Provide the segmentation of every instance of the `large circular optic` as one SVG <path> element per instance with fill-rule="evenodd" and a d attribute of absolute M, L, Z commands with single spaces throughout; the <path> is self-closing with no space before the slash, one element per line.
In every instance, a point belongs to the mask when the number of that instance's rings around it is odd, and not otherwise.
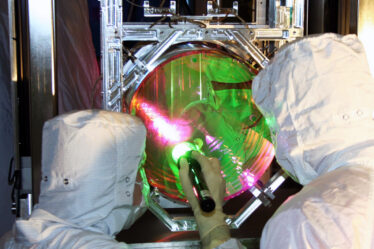
<path fill-rule="evenodd" d="M 215 157 L 219 159 L 222 167 L 222 174 L 227 182 L 226 199 L 236 196 L 252 186 L 263 174 L 270 164 L 274 156 L 273 146 L 269 141 L 269 131 L 264 120 L 253 102 L 251 92 L 251 83 L 257 72 L 254 68 L 239 58 L 217 48 L 202 47 L 191 50 L 182 50 L 178 53 L 174 52 L 151 72 L 147 76 L 138 87 L 131 100 L 130 110 L 144 121 L 147 129 L 147 142 L 146 147 L 147 159 L 144 166 L 150 186 L 157 187 L 160 192 L 172 199 L 186 201 L 179 179 L 179 171 L 175 157 L 184 146 L 197 150 L 209 157 Z"/>

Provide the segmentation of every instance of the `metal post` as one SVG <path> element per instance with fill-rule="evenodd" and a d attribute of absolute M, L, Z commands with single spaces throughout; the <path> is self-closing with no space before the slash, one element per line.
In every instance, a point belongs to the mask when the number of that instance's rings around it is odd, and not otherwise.
<path fill-rule="evenodd" d="M 256 16 L 255 21 L 257 25 L 265 25 L 266 23 L 266 1 L 262 0 L 256 0 Z"/>
<path fill-rule="evenodd" d="M 293 12 L 293 21 L 292 26 L 299 28 L 303 28 L 304 26 L 304 15 L 305 11 L 304 2 L 305 4 L 304 0 L 295 0 L 294 4 L 295 4 Z M 291 6 L 292 8 L 292 5 Z"/>
<path fill-rule="evenodd" d="M 14 161 L 14 175 L 16 172 L 20 172 L 20 164 L 19 141 L 19 119 L 17 90 L 18 78 L 18 74 L 17 67 L 18 63 L 17 56 L 17 43 L 16 36 L 17 38 L 16 25 L 16 17 L 15 4 L 14 0 L 8 0 L 9 35 L 10 57 L 11 81 L 10 83 L 11 87 L 12 116 L 13 122 L 13 139 Z M 16 198 L 15 202 L 12 203 L 12 211 L 19 215 L 19 191 L 18 186 L 14 188 L 15 193 L 14 194 Z M 21 179 L 15 180 L 17 181 Z"/>
<path fill-rule="evenodd" d="M 120 0 L 111 1 L 105 0 L 101 0 L 101 48 L 103 56 L 102 58 L 101 65 L 103 77 L 102 83 L 103 97 L 103 109 L 120 112 L 122 108 L 123 81 L 122 76 L 122 46 L 121 42 L 122 36 L 122 1 Z"/>
<path fill-rule="evenodd" d="M 276 18 L 277 10 L 277 0 L 269 0 L 268 16 L 269 24 L 268 24 L 270 28 L 274 28 L 276 27 L 276 23 L 277 17 Z"/>
<path fill-rule="evenodd" d="M 45 121 L 55 116 L 57 112 L 56 95 L 55 64 L 55 9 L 54 0 L 28 0 L 29 43 L 30 55 L 30 135 L 32 163 L 33 189 L 34 203 L 37 203 L 40 190 L 41 168 L 41 155 L 42 133 L 42 128 Z"/>

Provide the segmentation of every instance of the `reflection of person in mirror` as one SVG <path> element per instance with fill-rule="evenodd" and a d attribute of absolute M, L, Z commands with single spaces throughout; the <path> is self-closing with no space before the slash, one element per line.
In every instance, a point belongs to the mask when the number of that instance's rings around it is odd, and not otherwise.
<path fill-rule="evenodd" d="M 253 96 L 255 102 L 268 122 L 276 149 L 276 158 L 279 164 L 298 182 L 304 186 L 302 190 L 280 206 L 273 216 L 264 227 L 261 238 L 261 249 L 287 249 L 314 248 L 322 249 L 341 248 L 374 248 L 374 132 L 374 80 L 370 72 L 363 46 L 355 35 L 343 36 L 332 34 L 326 34 L 305 38 L 286 45 L 274 57 L 271 62 L 253 81 Z M 241 248 L 241 244 L 230 237 L 221 220 L 213 215 L 210 232 L 203 234 L 203 248 Z M 223 183 L 217 180 L 210 183 L 209 188 L 218 189 Z M 203 219 L 209 219 L 208 215 L 202 214 Z M 214 171 L 203 170 L 208 175 Z M 200 215 L 196 215 L 199 224 Z"/>

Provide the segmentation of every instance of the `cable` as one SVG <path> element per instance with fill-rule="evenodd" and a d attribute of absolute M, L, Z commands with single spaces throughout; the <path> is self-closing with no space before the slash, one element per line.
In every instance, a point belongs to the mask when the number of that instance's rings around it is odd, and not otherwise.
<path fill-rule="evenodd" d="M 237 14 L 234 14 L 237 19 L 239 19 L 246 28 L 249 29 L 248 23 L 242 18 Z"/>
<path fill-rule="evenodd" d="M 200 28 L 206 28 L 206 24 L 202 22 L 191 19 L 185 18 L 185 22 L 186 21 L 190 23 L 198 25 Z"/>
<path fill-rule="evenodd" d="M 179 21 L 188 22 L 192 24 L 196 24 L 197 25 L 201 28 L 206 28 L 206 24 L 202 22 L 192 19 L 187 18 L 182 16 L 175 15 L 172 13 L 165 13 L 167 14 L 171 14 L 173 18 L 173 20 L 171 20 L 175 23 Z M 151 28 L 157 24 L 160 23 L 165 20 L 168 16 L 164 15 L 159 19 L 151 24 L 149 27 L 150 28 Z M 171 21 L 168 22 L 170 28 L 175 28 L 171 25 Z"/>
<path fill-rule="evenodd" d="M 14 163 L 14 156 L 13 156 L 10 161 L 8 175 L 8 183 L 9 185 L 13 185 L 12 188 L 11 194 L 12 208 L 12 212 L 15 213 L 19 210 L 17 210 L 18 208 L 17 204 L 19 197 L 19 191 L 21 188 L 21 170 L 17 169 L 16 171 L 15 167 L 13 171 L 12 171 Z M 16 191 L 17 189 L 17 193 Z"/>
<path fill-rule="evenodd" d="M 165 15 L 164 14 L 161 18 L 152 23 L 149 27 L 150 28 L 151 28 L 157 24 L 160 23 L 165 20 L 168 16 Z M 172 28 L 173 28 L 170 23 L 169 21 L 169 27 Z"/>
<path fill-rule="evenodd" d="M 137 4 L 129 0 L 127 0 L 125 1 L 132 5 L 136 7 L 142 8 L 146 8 L 144 6 Z M 162 0 L 159 6 L 159 9 L 161 6 L 162 8 L 165 2 L 165 0 Z M 148 6 L 151 8 L 156 8 L 158 7 Z"/>
<path fill-rule="evenodd" d="M 131 5 L 129 11 L 128 10 L 127 22 L 130 22 L 134 11 L 134 5 Z"/>
<path fill-rule="evenodd" d="M 160 8 L 163 7 L 163 6 L 165 2 L 165 0 L 162 0 L 159 6 Z"/>
<path fill-rule="evenodd" d="M 228 11 L 225 16 L 218 19 L 217 22 L 224 22 L 224 21 L 228 16 L 230 14 Z"/>
<path fill-rule="evenodd" d="M 8 172 L 8 184 L 10 185 L 14 183 L 15 176 L 14 172 L 12 176 L 12 171 L 14 159 L 14 157 L 12 157 L 10 161 Z"/>
<path fill-rule="evenodd" d="M 143 8 L 145 7 L 140 5 L 139 5 L 129 0 L 127 0 L 125 1 L 132 5 L 136 7 Z"/>

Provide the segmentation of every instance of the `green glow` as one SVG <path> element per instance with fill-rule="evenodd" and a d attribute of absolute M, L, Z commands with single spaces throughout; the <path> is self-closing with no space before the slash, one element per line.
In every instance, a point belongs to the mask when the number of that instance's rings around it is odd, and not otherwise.
<path fill-rule="evenodd" d="M 144 167 L 141 167 L 139 170 L 142 180 L 143 186 L 142 190 L 141 190 L 146 204 L 149 208 L 150 204 L 149 206 L 150 195 L 149 197 L 150 191 L 150 186 L 147 179 L 146 173 Z"/>
<path fill-rule="evenodd" d="M 205 59 L 205 72 L 208 78 L 212 81 L 231 83 L 245 82 L 253 79 L 253 75 L 244 64 L 236 60 L 229 57 L 223 57 L 225 58 L 219 57 L 211 56 Z"/>
<path fill-rule="evenodd" d="M 194 144 L 199 151 L 200 151 L 200 150 L 202 147 L 204 143 L 202 139 L 200 138 L 196 138 L 193 140 Z"/>
<path fill-rule="evenodd" d="M 171 58 L 147 76 L 138 89 L 131 103 L 130 110 L 141 118 L 147 127 L 147 154 L 148 158 L 141 171 L 143 181 L 150 183 L 142 189 L 145 196 L 149 195 L 149 188 L 155 187 L 169 198 L 186 201 L 179 177 L 178 159 L 188 151 L 195 150 L 209 157 L 219 158 L 223 174 L 227 184 L 227 199 L 240 193 L 249 186 L 243 179 L 242 172 L 249 172 L 258 180 L 271 162 L 273 154 L 270 131 L 268 125 L 275 128 L 278 122 L 273 118 L 266 121 L 252 100 L 251 81 L 257 73 L 250 65 L 219 51 L 213 50 L 203 50 L 184 53 Z M 155 127 L 163 123 L 158 120 L 171 120 L 182 127 L 191 128 L 191 134 L 178 141 L 165 143 Z M 160 112 L 158 116 L 142 116 L 142 112 L 136 111 L 136 107 L 143 102 L 155 107 Z M 167 130 L 169 136 L 173 136 L 172 130 Z"/>
<path fill-rule="evenodd" d="M 189 151 L 195 150 L 199 150 L 198 149 L 194 144 L 188 142 L 184 142 L 179 144 L 178 144 L 173 148 L 172 153 L 173 160 L 176 162 L 178 162 L 179 158 L 184 155 Z"/>
<path fill-rule="evenodd" d="M 268 127 L 273 127 L 275 126 L 277 122 L 274 116 L 270 116 L 272 117 L 267 117 L 266 119 L 266 123 Z"/>

